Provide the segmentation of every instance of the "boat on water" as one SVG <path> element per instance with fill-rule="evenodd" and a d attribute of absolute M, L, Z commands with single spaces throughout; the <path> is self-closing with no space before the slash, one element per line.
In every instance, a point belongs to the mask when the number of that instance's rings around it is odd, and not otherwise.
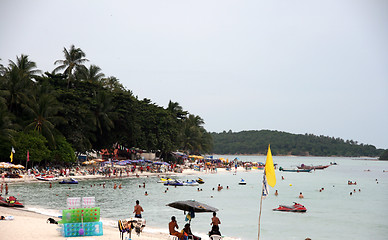
<path fill-rule="evenodd" d="M 169 178 L 159 178 L 161 179 L 157 182 L 160 183 L 164 183 L 168 181 L 173 181 L 173 179 Z"/>
<path fill-rule="evenodd" d="M 69 178 L 71 179 L 65 179 L 59 182 L 59 184 L 78 184 L 78 181 L 73 178 Z"/>
<path fill-rule="evenodd" d="M 199 177 L 198 178 L 196 181 L 198 184 L 204 184 L 205 183 L 203 179 Z"/>
<path fill-rule="evenodd" d="M 18 201 L 17 201 L 16 197 L 12 196 L 10 196 L 6 198 L 4 198 L 0 196 L 0 206 L 11 207 L 19 207 L 23 208 L 24 206 L 23 204 Z"/>
<path fill-rule="evenodd" d="M 166 186 L 183 186 L 183 182 L 180 180 L 173 180 L 171 181 L 167 181 L 163 184 Z"/>
<path fill-rule="evenodd" d="M 241 179 L 239 183 L 239 185 L 246 185 L 246 181 L 243 179 Z"/>
<path fill-rule="evenodd" d="M 179 180 L 171 180 L 173 181 L 168 181 L 164 183 L 164 185 L 169 186 L 197 186 L 200 184 L 195 180 L 188 181 L 188 179 L 186 182 Z"/>
<path fill-rule="evenodd" d="M 39 176 L 35 176 L 35 179 L 43 181 L 54 181 L 58 180 L 58 178 L 52 175 L 47 175 L 43 176 L 41 175 L 37 175 Z"/>
<path fill-rule="evenodd" d="M 298 203 L 294 202 L 294 204 L 293 206 L 279 205 L 279 207 L 272 210 L 275 211 L 292 212 L 306 212 L 307 210 L 304 206 Z"/>
<path fill-rule="evenodd" d="M 279 171 L 290 172 L 310 172 L 314 169 L 286 169 L 281 167 L 280 166 Z"/>
<path fill-rule="evenodd" d="M 296 167 L 299 169 L 308 169 L 317 170 L 321 170 L 326 168 L 330 166 L 331 165 L 323 165 L 313 166 L 309 166 L 302 164 L 301 165 Z"/>

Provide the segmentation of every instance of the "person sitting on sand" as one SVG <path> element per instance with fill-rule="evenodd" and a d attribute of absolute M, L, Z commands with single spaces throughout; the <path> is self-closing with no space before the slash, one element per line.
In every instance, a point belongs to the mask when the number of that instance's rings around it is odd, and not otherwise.
<path fill-rule="evenodd" d="M 184 236 L 184 234 L 179 232 L 175 230 L 176 229 L 174 228 L 179 229 L 179 225 L 178 227 L 175 216 L 172 216 L 171 218 L 171 222 L 169 224 L 169 231 L 170 235 L 172 235 L 176 236 L 180 239 L 182 240 Z"/>
<path fill-rule="evenodd" d="M 304 197 L 301 191 L 299 197 L 300 198 L 304 198 Z"/>
<path fill-rule="evenodd" d="M 184 235 L 186 236 L 190 236 L 192 237 L 191 239 L 197 240 L 201 240 L 201 238 L 192 234 L 191 230 L 190 225 L 188 222 L 186 225 L 185 223 L 185 226 L 183 230 Z"/>

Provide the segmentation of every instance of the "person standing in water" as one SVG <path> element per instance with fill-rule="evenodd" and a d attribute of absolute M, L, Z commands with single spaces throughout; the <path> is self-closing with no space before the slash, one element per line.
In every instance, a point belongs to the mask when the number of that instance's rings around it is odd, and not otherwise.
<path fill-rule="evenodd" d="M 141 212 L 144 212 L 143 208 L 139 205 L 139 200 L 136 200 L 136 206 L 135 204 L 133 213 L 135 213 L 135 217 L 138 218 L 142 218 Z"/>

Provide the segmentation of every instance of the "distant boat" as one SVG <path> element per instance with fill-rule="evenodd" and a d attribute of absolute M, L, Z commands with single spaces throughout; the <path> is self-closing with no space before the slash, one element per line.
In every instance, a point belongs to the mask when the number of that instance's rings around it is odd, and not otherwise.
<path fill-rule="evenodd" d="M 78 184 L 78 181 L 72 178 L 68 179 L 65 179 L 59 182 L 59 184 Z"/>
<path fill-rule="evenodd" d="M 310 172 L 314 169 L 286 169 L 281 167 L 280 166 L 279 171 L 290 172 Z"/>
<path fill-rule="evenodd" d="M 239 185 L 246 185 L 246 181 L 243 179 L 241 179 L 239 183 Z"/>
<path fill-rule="evenodd" d="M 299 169 L 310 169 L 321 170 L 326 168 L 330 166 L 331 165 L 323 165 L 313 166 L 309 166 L 302 164 L 301 165 L 296 167 Z"/>
<path fill-rule="evenodd" d="M 47 176 L 36 176 L 35 179 L 43 181 L 54 181 L 58 180 L 58 178 L 53 176 L 54 175 L 49 175 Z"/>

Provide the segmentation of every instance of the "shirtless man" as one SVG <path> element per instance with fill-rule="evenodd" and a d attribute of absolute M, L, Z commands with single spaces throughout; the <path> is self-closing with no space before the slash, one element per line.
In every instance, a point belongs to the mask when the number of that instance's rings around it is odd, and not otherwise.
<path fill-rule="evenodd" d="M 301 191 L 299 197 L 300 198 L 304 198 L 304 197 Z"/>
<path fill-rule="evenodd" d="M 136 206 L 135 204 L 133 213 L 135 213 L 135 217 L 138 218 L 142 218 L 141 212 L 144 212 L 143 208 L 139 205 L 139 200 L 136 200 Z"/>
<path fill-rule="evenodd" d="M 218 226 L 220 223 L 221 225 L 221 223 L 218 217 L 216 217 L 216 212 L 213 212 L 213 215 L 211 225 Z"/>
<path fill-rule="evenodd" d="M 172 235 L 176 236 L 180 239 L 183 239 L 184 234 L 179 232 L 175 230 L 175 228 L 179 229 L 178 225 L 177 224 L 175 216 L 172 216 L 171 218 L 171 222 L 169 224 L 169 231 L 170 235 Z"/>
<path fill-rule="evenodd" d="M 214 235 L 221 235 L 221 234 L 219 230 L 219 224 L 221 224 L 221 223 L 218 217 L 216 217 L 216 212 L 213 212 L 213 216 L 211 220 L 212 220 L 211 224 L 209 225 L 213 225 L 211 231 L 209 232 L 209 236 Z"/>

